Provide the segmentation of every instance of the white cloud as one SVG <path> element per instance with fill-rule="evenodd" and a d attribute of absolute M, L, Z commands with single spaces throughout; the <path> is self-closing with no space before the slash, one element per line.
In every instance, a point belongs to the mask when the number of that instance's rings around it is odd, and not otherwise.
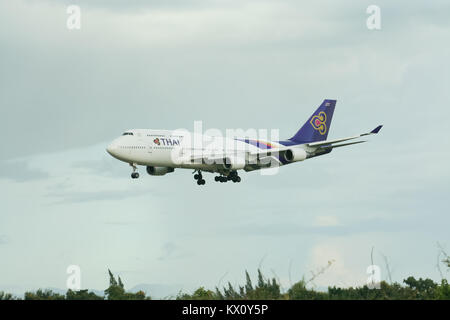
<path fill-rule="evenodd" d="M 304 277 L 307 281 L 313 277 L 312 272 L 317 275 L 310 285 L 315 285 L 318 287 L 322 287 L 335 286 L 339 287 L 360 286 L 365 284 L 365 279 L 367 278 L 364 273 L 365 269 L 360 269 L 354 266 L 355 257 L 351 257 L 351 253 L 354 250 L 347 250 L 350 248 L 344 248 L 338 243 L 331 241 L 327 241 L 316 245 L 311 248 L 308 268 L 311 272 Z M 330 263 L 330 267 L 324 268 Z"/>

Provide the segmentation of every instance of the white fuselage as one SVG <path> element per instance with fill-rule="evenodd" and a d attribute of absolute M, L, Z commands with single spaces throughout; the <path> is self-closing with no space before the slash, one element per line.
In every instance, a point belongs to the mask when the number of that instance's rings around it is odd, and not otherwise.
<path fill-rule="evenodd" d="M 221 172 L 226 171 L 221 162 L 225 155 L 233 154 L 237 162 L 243 162 L 247 165 L 237 168 L 249 171 L 271 166 L 259 164 L 257 159 L 248 159 L 248 153 L 261 151 L 261 147 L 252 144 L 241 140 L 232 138 L 216 137 L 194 134 L 184 131 L 157 130 L 145 129 L 134 129 L 127 131 L 121 136 L 113 141 L 107 148 L 108 153 L 120 160 L 135 165 L 140 165 L 158 167 L 183 168 L 189 168 L 213 172 Z M 258 142 L 265 145 L 268 144 L 272 147 L 277 147 L 281 146 L 280 144 L 259 139 Z M 216 161 L 204 162 L 205 156 Z M 277 160 L 272 163 L 280 165 L 279 161 Z M 247 157 L 247 159 L 240 159 L 243 157 Z"/>

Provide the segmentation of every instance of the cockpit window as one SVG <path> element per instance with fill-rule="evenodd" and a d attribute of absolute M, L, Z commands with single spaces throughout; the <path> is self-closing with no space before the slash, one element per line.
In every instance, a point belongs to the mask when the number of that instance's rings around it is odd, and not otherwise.
<path fill-rule="evenodd" d="M 125 136 L 126 135 L 133 135 L 133 133 L 131 132 L 126 132 L 122 134 Z"/>

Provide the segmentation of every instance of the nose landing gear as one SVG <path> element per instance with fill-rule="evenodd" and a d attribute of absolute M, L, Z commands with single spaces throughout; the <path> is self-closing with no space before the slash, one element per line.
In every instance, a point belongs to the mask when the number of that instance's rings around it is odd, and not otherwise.
<path fill-rule="evenodd" d="M 134 172 L 131 174 L 131 178 L 135 179 L 139 178 L 139 173 L 138 172 Z"/>
<path fill-rule="evenodd" d="M 132 171 L 131 176 L 132 179 L 136 179 L 139 178 L 139 173 L 135 171 L 137 171 L 137 168 L 135 164 L 134 163 L 130 163 L 130 165 L 133 169 L 133 173 Z"/>

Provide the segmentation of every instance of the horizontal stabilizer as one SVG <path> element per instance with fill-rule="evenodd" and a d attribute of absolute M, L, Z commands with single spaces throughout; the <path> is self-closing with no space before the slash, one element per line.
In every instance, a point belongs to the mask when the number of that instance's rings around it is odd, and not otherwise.
<path fill-rule="evenodd" d="M 372 134 L 377 134 L 381 129 L 383 125 L 381 125 L 377 126 L 374 130 L 371 131 Z"/>
<path fill-rule="evenodd" d="M 382 125 L 380 125 L 378 126 L 370 132 L 361 134 L 359 135 L 348 137 L 339 139 L 329 140 L 316 142 L 305 144 L 309 147 L 318 147 L 326 145 L 331 145 L 335 143 L 351 140 L 359 138 L 363 136 L 365 136 L 378 133 L 382 127 Z"/>
<path fill-rule="evenodd" d="M 373 134 L 377 134 L 381 129 L 383 126 L 384 125 L 380 125 L 378 126 L 370 132 L 369 133 L 365 133 L 360 136 L 363 136 Z"/>
<path fill-rule="evenodd" d="M 333 145 L 330 147 L 334 148 L 346 146 L 351 145 L 363 143 L 368 141 L 363 140 L 365 141 L 359 141 L 346 143 L 342 144 Z"/>

